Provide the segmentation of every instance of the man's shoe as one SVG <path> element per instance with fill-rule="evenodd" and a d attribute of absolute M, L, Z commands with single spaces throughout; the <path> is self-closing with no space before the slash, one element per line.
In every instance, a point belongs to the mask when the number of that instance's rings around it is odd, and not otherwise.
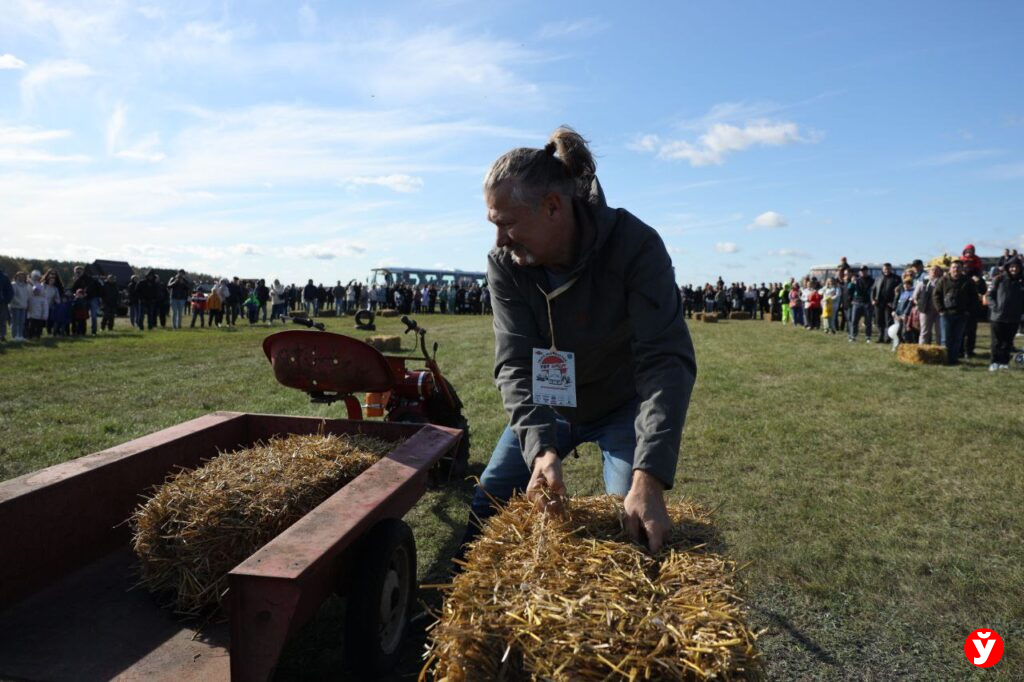
<path fill-rule="evenodd" d="M 1009 365 L 1007 364 L 1000 364 L 999 367 L 1000 370 L 1009 370 Z"/>
<path fill-rule="evenodd" d="M 999 365 L 997 363 L 994 363 L 990 364 L 989 369 L 990 372 L 994 372 L 998 370 L 999 369 Z"/>

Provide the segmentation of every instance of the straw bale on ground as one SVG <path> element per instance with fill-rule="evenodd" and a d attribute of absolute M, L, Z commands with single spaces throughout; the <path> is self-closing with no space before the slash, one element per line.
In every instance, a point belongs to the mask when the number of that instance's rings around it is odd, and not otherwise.
<path fill-rule="evenodd" d="M 743 311 L 731 311 L 729 314 L 728 319 L 733 320 L 747 320 L 751 319 L 750 313 Z"/>
<path fill-rule="evenodd" d="M 476 680 L 632 680 L 761 679 L 763 675 L 754 634 L 745 623 L 745 615 L 734 587 L 735 564 L 708 550 L 707 543 L 715 538 L 706 512 L 685 502 L 668 505 L 674 528 L 666 548 L 653 557 L 629 542 L 621 526 L 621 498 L 595 497 L 569 499 L 567 520 L 539 514 L 524 498 L 513 499 L 501 513 L 489 520 L 467 554 L 463 571 L 444 589 L 447 593 L 438 622 L 431 627 L 426 663 L 420 678 L 460 682 Z"/>
<path fill-rule="evenodd" d="M 137 508 L 130 520 L 134 549 L 141 562 L 141 583 L 154 592 L 174 592 L 174 607 L 179 613 L 196 615 L 219 602 L 227 585 L 227 573 L 394 448 L 397 444 L 361 435 L 291 435 L 230 453 L 221 454 L 197 469 L 181 471 L 157 489 L 151 498 Z"/>
<path fill-rule="evenodd" d="M 706 323 L 716 323 L 719 321 L 719 317 L 717 313 L 704 313 L 700 319 Z"/>
<path fill-rule="evenodd" d="M 384 352 L 396 352 L 401 351 L 401 337 L 392 335 L 377 335 L 366 338 L 366 343 L 378 350 Z"/>
<path fill-rule="evenodd" d="M 897 360 L 902 363 L 919 365 L 924 364 L 941 365 L 946 363 L 947 359 L 947 351 L 944 346 L 936 345 L 923 345 L 908 343 L 902 343 L 897 348 Z"/>
<path fill-rule="evenodd" d="M 394 309 L 385 309 L 378 311 L 377 315 L 381 317 L 387 318 L 398 317 L 400 313 Z"/>

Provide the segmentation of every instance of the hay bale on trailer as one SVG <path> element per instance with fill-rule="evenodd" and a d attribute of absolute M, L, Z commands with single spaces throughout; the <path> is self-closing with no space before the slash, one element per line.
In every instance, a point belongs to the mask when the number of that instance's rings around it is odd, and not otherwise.
<path fill-rule="evenodd" d="M 904 364 L 920 365 L 924 364 L 933 365 L 942 365 L 947 363 L 947 350 L 944 346 L 936 345 L 924 345 L 908 343 L 902 343 L 897 348 L 897 360 Z"/>
<path fill-rule="evenodd" d="M 375 335 L 367 338 L 365 343 L 382 352 L 397 352 L 401 351 L 401 337 L 392 335 Z"/>
<path fill-rule="evenodd" d="M 747 627 L 741 599 L 735 593 L 735 565 L 706 548 L 714 534 L 706 511 L 685 503 L 669 504 L 672 532 L 666 547 L 654 557 L 628 541 L 621 525 L 621 498 L 601 497 L 568 499 L 566 520 L 535 512 L 532 502 L 515 497 L 503 511 L 489 520 L 467 553 L 462 572 L 443 588 L 447 594 L 438 622 L 431 630 L 425 671 L 436 680 L 543 679 L 547 680 L 664 679 L 758 679 L 763 676 L 755 643 L 758 635 Z"/>
<path fill-rule="evenodd" d="M 181 471 L 155 491 L 152 497 L 136 509 L 129 522 L 133 533 L 132 546 L 141 564 L 141 583 L 154 592 L 172 593 L 175 611 L 194 616 L 219 603 L 227 586 L 227 573 L 392 450 L 396 444 L 363 435 L 293 435 L 218 456 L 197 469 Z"/>

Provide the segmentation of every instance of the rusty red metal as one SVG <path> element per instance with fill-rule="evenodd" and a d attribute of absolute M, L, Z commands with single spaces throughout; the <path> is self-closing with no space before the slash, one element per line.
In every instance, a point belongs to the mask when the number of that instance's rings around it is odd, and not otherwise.
<path fill-rule="evenodd" d="M 226 632 L 211 625 L 199 631 L 161 608 L 150 594 L 131 588 L 134 561 L 127 547 L 128 531 L 124 524 L 143 492 L 179 466 L 192 466 L 223 451 L 288 433 L 364 433 L 388 440 L 407 439 L 402 445 L 232 572 L 229 599 L 232 679 L 268 680 L 287 636 L 307 620 L 343 576 L 347 547 L 378 520 L 401 517 L 424 493 L 429 465 L 457 445 L 461 432 L 434 426 L 232 413 L 217 413 L 0 485 L 0 591 L 0 677 L 62 680 L 94 678 L 199 680 L 224 678 L 228 672 Z"/>
<path fill-rule="evenodd" d="M 326 332 L 303 330 L 288 330 L 264 338 L 263 349 L 272 366 L 276 380 L 285 386 L 307 392 L 335 392 L 343 395 L 359 392 L 387 390 L 396 383 L 395 374 L 384 356 L 366 343 L 343 335 Z"/>

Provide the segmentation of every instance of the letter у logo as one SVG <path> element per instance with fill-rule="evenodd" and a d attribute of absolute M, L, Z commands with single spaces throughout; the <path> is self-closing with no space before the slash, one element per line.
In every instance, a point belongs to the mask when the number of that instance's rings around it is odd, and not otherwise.
<path fill-rule="evenodd" d="M 994 666 L 1002 658 L 1004 647 L 1002 639 L 994 630 L 978 629 L 973 632 L 967 637 L 964 647 L 965 654 L 968 660 L 977 667 L 986 668 Z"/>

